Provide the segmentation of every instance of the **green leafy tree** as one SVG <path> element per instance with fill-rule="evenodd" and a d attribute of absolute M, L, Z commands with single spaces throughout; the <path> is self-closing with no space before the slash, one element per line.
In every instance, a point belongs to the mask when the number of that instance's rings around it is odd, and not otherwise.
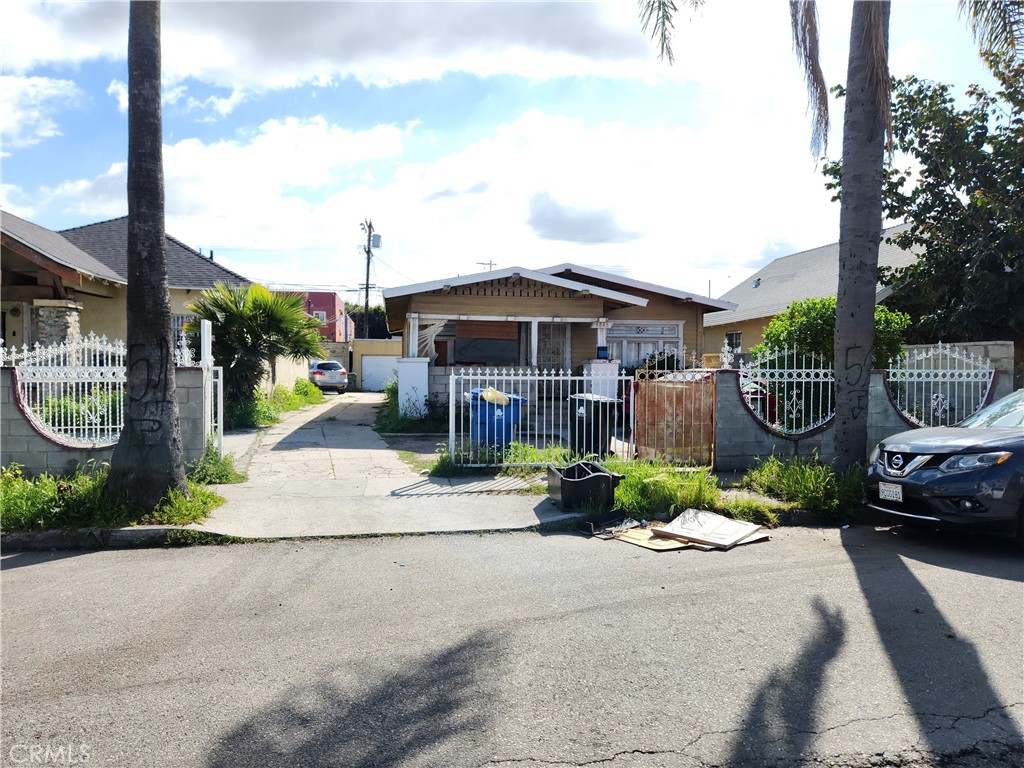
<path fill-rule="evenodd" d="M 127 259 L 127 363 L 126 404 L 123 427 L 112 455 L 106 487 L 146 510 L 153 510 L 161 499 L 173 490 L 188 496 L 176 390 L 170 304 L 167 275 L 162 148 L 160 2 L 136 0 L 130 3 L 128 45 L 128 145 L 127 192 L 128 212 Z"/>
<path fill-rule="evenodd" d="M 834 347 L 836 366 L 836 467 L 841 471 L 863 460 L 867 439 L 867 398 L 872 355 L 875 297 L 882 212 L 883 162 L 891 134 L 890 83 L 888 64 L 889 1 L 857 0 L 853 4 L 846 84 L 842 162 L 846 179 L 841 202 L 839 244 L 840 267 L 837 289 L 837 317 Z M 829 125 L 827 91 L 819 63 L 817 8 L 813 0 L 791 0 L 790 8 L 794 47 L 804 71 L 814 117 L 811 147 L 815 154 L 824 149 Z M 958 6 L 981 49 L 1001 51 L 1017 60 L 1024 56 L 1024 15 L 1019 2 L 998 2 L 982 0 L 959 0 Z M 650 26 L 663 58 L 673 61 L 671 42 L 676 0 L 639 0 L 640 16 L 645 31 Z M 690 6 L 699 7 L 704 0 L 690 0 Z"/>
<path fill-rule="evenodd" d="M 388 329 L 385 308 L 380 305 L 374 305 L 369 307 L 369 318 L 368 339 L 390 339 L 391 335 Z M 362 305 L 346 303 L 346 311 L 355 325 L 357 337 L 362 333 L 364 309 Z"/>
<path fill-rule="evenodd" d="M 834 364 L 834 342 L 837 302 L 835 296 L 795 301 L 770 321 L 763 334 L 763 341 L 750 351 L 756 355 L 769 350 L 795 347 L 798 352 L 815 353 L 828 365 Z M 892 310 L 882 305 L 877 305 L 874 315 L 873 367 L 878 368 L 888 367 L 889 360 L 897 358 L 902 354 L 905 332 L 910 323 L 910 317 L 904 313 Z"/>
<path fill-rule="evenodd" d="M 897 148 L 917 162 L 918 172 L 888 166 L 883 201 L 887 216 L 907 221 L 909 227 L 891 238 L 896 245 L 922 253 L 917 263 L 901 269 L 880 269 L 880 281 L 894 288 L 888 304 L 911 315 L 911 336 L 915 342 L 1012 339 L 1024 355 L 1024 203 L 1024 62 L 1012 62 L 1005 56 L 986 54 L 986 58 L 1001 87 L 993 94 L 973 84 L 965 90 L 971 105 L 958 110 L 950 86 L 909 77 L 894 82 L 893 121 Z M 841 185 L 839 164 L 831 163 L 824 168 L 835 189 Z"/>
<path fill-rule="evenodd" d="M 262 285 L 234 286 L 219 284 L 212 289 L 203 292 L 200 298 L 187 307 L 193 314 L 212 323 L 213 337 L 212 351 L 216 363 L 224 368 L 225 400 L 229 403 L 249 403 L 255 398 L 258 387 L 269 366 L 273 382 L 275 358 L 288 357 L 297 360 L 324 357 L 318 321 L 305 312 L 303 296 L 295 294 L 273 293 Z M 186 331 L 195 334 L 198 329 L 195 322 L 186 325 Z"/>

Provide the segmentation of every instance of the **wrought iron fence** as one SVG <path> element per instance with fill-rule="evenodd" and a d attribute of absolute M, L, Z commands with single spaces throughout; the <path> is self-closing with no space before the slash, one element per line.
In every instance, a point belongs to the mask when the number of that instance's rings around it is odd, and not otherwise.
<path fill-rule="evenodd" d="M 17 373 L 18 389 L 17 394 L 27 416 L 42 431 L 73 445 L 94 447 L 116 443 L 123 425 L 124 409 L 124 388 L 126 377 L 124 343 L 91 333 L 85 337 L 45 347 L 37 343 L 33 347 L 11 348 L 0 353 L 0 364 L 14 366 Z"/>
<path fill-rule="evenodd" d="M 599 372 L 576 374 L 558 370 L 516 369 L 473 369 L 453 371 L 449 381 L 449 452 L 454 462 L 463 466 L 540 466 L 577 457 L 613 454 L 625 457 L 632 455 L 631 424 L 622 409 L 622 395 L 631 386 L 632 378 L 620 371 L 613 375 Z"/>
<path fill-rule="evenodd" d="M 20 349 L 0 347 L 0 365 L 15 367 L 18 398 L 26 415 L 40 431 L 73 446 L 100 447 L 116 444 L 124 423 L 124 395 L 126 380 L 126 348 L 124 342 L 90 334 L 55 345 L 23 345 Z M 220 368 L 205 366 L 210 370 L 204 381 L 208 412 L 204 420 L 205 438 L 215 434 L 221 447 L 222 403 L 222 372 Z M 175 350 L 175 365 L 180 366 L 197 366 L 183 333 Z"/>
<path fill-rule="evenodd" d="M 766 350 L 754 356 L 749 363 L 741 361 L 739 365 L 739 382 L 744 400 L 758 419 L 778 434 L 793 435 L 806 433 L 825 423 L 834 414 L 834 374 L 832 365 L 821 355 L 813 353 L 802 353 L 795 347 Z"/>
<path fill-rule="evenodd" d="M 994 371 L 991 361 L 967 352 L 960 347 L 940 343 L 924 349 L 913 349 L 889 363 L 888 385 L 893 401 L 910 420 L 921 426 L 940 426 L 958 423 L 982 407 L 987 400 L 994 377 Z"/>

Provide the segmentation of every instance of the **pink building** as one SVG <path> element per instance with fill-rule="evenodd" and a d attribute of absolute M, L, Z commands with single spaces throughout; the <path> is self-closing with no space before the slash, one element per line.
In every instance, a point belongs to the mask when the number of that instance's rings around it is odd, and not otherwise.
<path fill-rule="evenodd" d="M 355 335 L 354 323 L 346 313 L 344 301 L 339 294 L 332 292 L 306 292 L 306 311 L 322 323 L 319 331 L 328 341 L 339 342 L 351 341 Z"/>

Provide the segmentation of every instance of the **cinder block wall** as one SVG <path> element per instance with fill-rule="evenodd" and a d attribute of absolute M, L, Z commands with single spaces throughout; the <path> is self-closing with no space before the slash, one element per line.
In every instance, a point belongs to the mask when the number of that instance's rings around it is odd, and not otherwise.
<path fill-rule="evenodd" d="M 715 468 L 722 471 L 744 470 L 755 466 L 757 458 L 764 459 L 774 455 L 784 460 L 798 456 L 808 457 L 816 454 L 821 461 L 830 462 L 834 459 L 834 451 L 831 422 L 810 434 L 797 439 L 786 438 L 774 434 L 755 417 L 746 404 L 739 387 L 739 373 L 735 370 L 721 370 L 716 373 L 716 401 Z"/>
<path fill-rule="evenodd" d="M 0 465 L 5 466 L 15 462 L 22 466 L 26 474 L 34 475 L 46 472 L 59 475 L 72 475 L 79 466 L 90 461 L 101 462 L 110 460 L 114 447 L 97 448 L 93 449 L 68 446 L 55 439 L 42 435 L 23 414 L 15 399 L 13 368 L 2 368 L 0 372 Z M 199 459 L 205 449 L 204 426 L 203 377 L 208 374 L 200 368 L 177 368 L 176 373 L 176 386 L 184 453 L 186 463 Z"/>

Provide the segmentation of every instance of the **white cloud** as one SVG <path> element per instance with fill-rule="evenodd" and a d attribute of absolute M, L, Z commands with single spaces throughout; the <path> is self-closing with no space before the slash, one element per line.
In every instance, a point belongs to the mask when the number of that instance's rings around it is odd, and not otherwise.
<path fill-rule="evenodd" d="M 118 103 L 118 108 L 121 113 L 126 113 L 128 106 L 128 91 L 127 84 L 116 79 L 111 81 L 106 91 L 107 94 L 115 97 Z"/>
<path fill-rule="evenodd" d="M 9 150 L 32 146 L 46 139 L 61 135 L 61 131 L 54 115 L 60 110 L 76 102 L 83 96 L 78 87 L 70 80 L 41 77 L 24 77 L 0 75 L 0 134 L 2 134 L 3 156 L 9 156 Z"/>

